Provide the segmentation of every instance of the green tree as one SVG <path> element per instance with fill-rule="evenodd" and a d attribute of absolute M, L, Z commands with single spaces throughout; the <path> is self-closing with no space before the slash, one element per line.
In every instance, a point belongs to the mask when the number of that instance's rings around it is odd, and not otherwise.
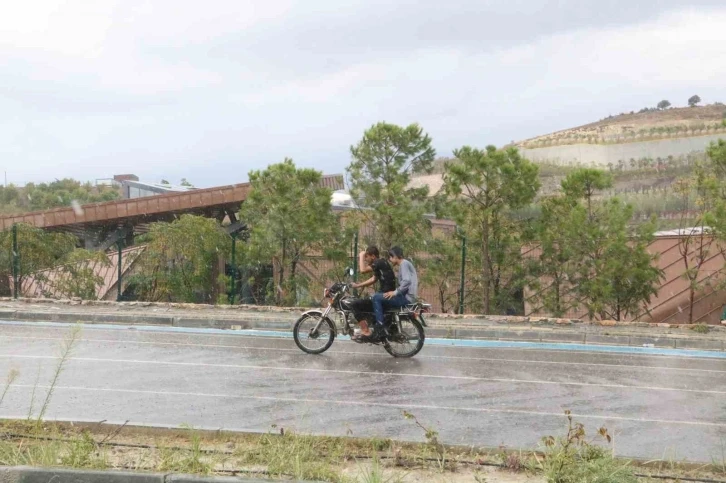
<path fill-rule="evenodd" d="M 539 304 L 539 308 L 556 317 L 562 317 L 569 311 L 578 307 L 577 298 L 571 292 L 573 287 L 570 281 L 573 275 L 572 271 L 576 248 L 574 245 L 575 233 L 578 227 L 573 224 L 572 213 L 576 206 L 576 202 L 571 198 L 564 196 L 554 196 L 544 200 L 541 204 L 542 213 L 536 224 L 536 256 L 530 264 L 532 278 L 530 283 L 535 292 L 532 300 Z"/>
<path fill-rule="evenodd" d="M 0 185 L 0 214 L 14 214 L 23 211 L 20 199 L 20 190 L 12 184 L 5 186 Z"/>
<path fill-rule="evenodd" d="M 570 199 L 572 208 L 566 222 L 572 235 L 569 255 L 572 265 L 569 281 L 581 305 L 587 309 L 590 318 L 622 320 L 644 309 L 651 297 L 657 293 L 657 284 L 663 273 L 653 264 L 654 256 L 647 253 L 647 247 L 652 238 L 654 223 L 647 224 L 634 233 L 629 227 L 633 214 L 633 207 L 614 198 L 598 202 L 595 198 L 596 193 L 611 186 L 613 180 L 606 172 L 590 169 L 580 169 L 570 174 L 562 183 L 564 194 Z"/>
<path fill-rule="evenodd" d="M 505 254 L 512 254 L 511 245 L 513 232 L 511 225 L 506 223 L 508 211 L 526 206 L 532 202 L 540 186 L 537 166 L 522 157 L 516 148 L 498 150 L 492 145 L 483 150 L 466 146 L 453 152 L 457 160 L 445 165 L 443 193 L 447 209 L 467 232 L 470 240 L 479 239 L 479 245 L 472 244 L 472 248 L 478 251 L 482 290 L 481 297 L 483 313 L 492 313 L 492 293 L 501 286 L 501 272 L 497 274 L 497 267 L 501 261 L 508 266 L 512 265 Z"/>
<path fill-rule="evenodd" d="M 658 103 L 657 107 L 659 110 L 663 110 L 668 109 L 671 105 L 671 103 L 667 100 L 663 100 Z"/>
<path fill-rule="evenodd" d="M 592 219 L 593 215 L 593 200 L 596 193 L 612 187 L 613 183 L 613 178 L 611 174 L 601 170 L 590 168 L 579 168 L 568 175 L 561 183 L 562 189 L 566 196 L 572 200 L 584 199 L 586 203 L 588 217 Z"/>
<path fill-rule="evenodd" d="M 431 173 L 434 166 L 435 151 L 431 144 L 431 139 L 417 123 L 404 127 L 381 122 L 368 129 L 359 143 L 351 148 L 352 160 L 347 169 L 351 194 L 358 205 L 362 207 L 361 214 L 376 228 L 375 240 L 367 240 L 386 249 L 395 244 L 403 245 L 408 253 L 415 252 L 430 230 L 429 225 L 425 217 L 428 207 L 427 199 L 429 192 L 428 186 L 410 187 L 413 175 Z"/>
<path fill-rule="evenodd" d="M 523 315 L 523 291 L 526 284 L 528 275 L 522 254 L 522 247 L 531 242 L 532 232 L 529 219 L 517 219 L 510 210 L 492 214 L 492 228 L 490 232 L 490 246 L 488 250 L 490 273 L 489 279 L 492 289 L 492 306 L 497 313 L 512 315 Z M 481 235 L 472 242 L 472 258 L 474 262 L 473 266 L 482 266 L 482 256 L 484 251 L 481 244 Z M 477 281 L 477 287 L 484 287 L 484 279 Z M 477 229 L 472 231 L 477 234 Z"/>
<path fill-rule="evenodd" d="M 247 247 L 247 258 L 252 260 L 273 262 L 277 279 L 276 296 L 278 304 L 292 304 L 296 302 L 298 286 L 304 287 L 307 279 L 299 270 L 301 262 L 310 254 L 324 252 L 327 244 L 336 239 L 340 224 L 331 210 L 332 190 L 321 186 L 322 173 L 313 169 L 297 168 L 290 158 L 281 163 L 271 165 L 263 171 L 250 172 L 250 192 L 240 211 L 240 217 L 249 227 L 249 239 Z"/>
<path fill-rule="evenodd" d="M 694 95 L 688 99 L 688 104 L 690 107 L 694 107 L 698 105 L 701 101 L 701 99 L 698 95 Z"/>
<path fill-rule="evenodd" d="M 663 274 L 654 264 L 655 257 L 647 252 L 647 248 L 652 239 L 655 226 L 653 222 L 642 225 L 638 231 L 632 232 L 629 227 L 633 212 L 632 206 L 624 203 L 616 198 L 611 198 L 603 202 L 601 214 L 595 221 L 585 216 L 584 210 L 579 212 L 580 216 L 575 218 L 575 222 L 580 222 L 583 229 L 576 240 L 579 244 L 578 257 L 578 268 L 574 282 L 579 297 L 591 318 L 622 320 L 643 312 L 652 296 L 657 295 L 657 283 Z"/>
<path fill-rule="evenodd" d="M 720 139 L 716 142 L 711 142 L 706 150 L 707 160 L 707 164 L 718 178 L 720 180 L 726 180 L 726 140 Z M 726 196 L 722 197 L 726 198 Z"/>
<path fill-rule="evenodd" d="M 78 240 L 72 234 L 57 232 L 48 232 L 27 224 L 17 224 L 18 234 L 17 238 L 20 261 L 19 279 L 21 288 L 28 276 L 57 265 L 75 249 Z M 0 231 L 0 279 L 8 280 L 12 273 L 13 252 L 12 247 L 12 230 Z"/>
<path fill-rule="evenodd" d="M 129 278 L 129 283 L 135 286 L 141 299 L 151 301 L 214 303 L 218 285 L 217 268 L 220 258 L 225 260 L 231 248 L 231 238 L 220 226 L 216 220 L 187 214 L 170 223 L 151 223 L 148 233 L 142 241 L 147 241 L 147 246 L 139 260 L 139 273 Z"/>

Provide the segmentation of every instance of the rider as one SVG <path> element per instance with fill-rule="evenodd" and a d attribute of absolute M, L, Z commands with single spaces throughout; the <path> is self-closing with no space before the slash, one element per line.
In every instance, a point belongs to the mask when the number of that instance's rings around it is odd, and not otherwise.
<path fill-rule="evenodd" d="M 398 268 L 398 288 L 395 290 L 389 290 L 382 294 L 377 292 L 372 299 L 374 312 L 376 319 L 376 325 L 379 330 L 384 329 L 384 308 L 393 308 L 402 307 L 410 303 L 414 303 L 417 297 L 418 283 L 418 278 L 415 268 L 411 262 L 405 259 L 402 248 L 398 246 L 394 246 L 389 251 L 389 261 Z"/>
<path fill-rule="evenodd" d="M 373 273 L 373 276 L 364 282 L 351 284 L 352 288 L 363 288 L 374 284 L 378 282 L 378 291 L 374 296 L 374 301 L 376 296 L 383 296 L 383 294 L 395 290 L 395 276 L 392 268 L 387 260 L 380 258 L 379 249 L 375 246 L 370 246 L 364 251 L 359 254 L 360 273 Z M 365 320 L 360 320 L 361 335 L 365 337 L 371 337 L 373 333 Z"/>

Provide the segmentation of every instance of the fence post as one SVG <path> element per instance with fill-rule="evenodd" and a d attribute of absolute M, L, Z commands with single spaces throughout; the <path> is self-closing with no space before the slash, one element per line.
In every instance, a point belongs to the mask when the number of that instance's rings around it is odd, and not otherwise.
<path fill-rule="evenodd" d="M 236 240 L 237 236 L 236 232 L 231 234 L 232 239 L 231 260 L 231 279 L 231 290 L 229 300 L 230 305 L 234 305 L 236 294 Z"/>
<path fill-rule="evenodd" d="M 122 298 L 122 256 L 123 240 L 119 237 L 117 242 L 118 256 L 118 270 L 117 293 L 117 302 L 120 302 Z"/>
<path fill-rule="evenodd" d="M 354 235 L 354 240 L 353 267 L 354 272 L 353 277 L 353 281 L 357 280 L 358 272 L 359 269 L 358 264 L 358 251 L 359 235 L 357 231 Z"/>
<path fill-rule="evenodd" d="M 13 294 L 15 299 L 19 298 L 20 283 L 19 285 L 20 269 L 20 257 L 18 247 L 18 242 L 17 235 L 18 233 L 17 224 L 13 224 L 12 229 L 12 261 L 13 283 Z"/>
<path fill-rule="evenodd" d="M 466 263 L 467 238 L 463 232 L 457 228 L 457 232 L 458 230 L 462 241 L 461 256 L 461 270 L 460 279 L 459 302 L 459 314 L 463 314 L 464 312 L 465 279 Z"/>

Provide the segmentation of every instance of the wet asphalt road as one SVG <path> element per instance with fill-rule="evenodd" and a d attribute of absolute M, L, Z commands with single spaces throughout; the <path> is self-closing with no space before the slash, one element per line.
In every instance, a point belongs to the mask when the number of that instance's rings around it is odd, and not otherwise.
<path fill-rule="evenodd" d="M 421 423 L 438 431 L 442 441 L 453 444 L 535 448 L 543 436 L 564 434 L 566 421 L 562 413 L 568 408 L 593 437 L 601 425 L 614 434 L 617 453 L 625 456 L 710 462 L 726 444 L 726 360 L 553 350 L 426 346 L 416 358 L 397 361 L 381 349 L 338 339 L 330 350 L 321 356 L 307 355 L 298 350 L 291 339 L 223 335 L 139 331 L 132 328 L 106 329 L 84 327 L 57 385 L 46 417 L 51 419 L 113 422 L 177 427 L 184 424 L 211 429 L 266 431 L 281 427 L 317 434 L 387 437 L 423 441 L 422 429 L 403 417 L 403 410 L 413 413 Z M 42 398 L 53 375 L 61 345 L 69 328 L 1 325 L 0 330 L 0 377 L 14 368 L 21 372 L 0 407 L 1 417 L 27 417 L 34 386 L 40 387 L 35 401 Z"/>

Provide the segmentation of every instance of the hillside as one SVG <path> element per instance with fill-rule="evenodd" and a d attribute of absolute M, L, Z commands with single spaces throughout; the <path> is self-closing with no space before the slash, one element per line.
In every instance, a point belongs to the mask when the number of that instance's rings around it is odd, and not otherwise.
<path fill-rule="evenodd" d="M 726 105 L 716 104 L 703 107 L 679 108 L 619 115 L 578 127 L 516 143 L 523 155 L 539 166 L 541 187 L 538 198 L 552 194 L 560 189 L 560 184 L 567 174 L 579 166 L 592 166 L 611 172 L 614 179 L 614 187 L 601 195 L 616 196 L 633 205 L 635 213 L 634 221 L 646 219 L 654 214 L 659 220 L 659 228 L 664 229 L 678 226 L 684 213 L 691 208 L 684 199 L 673 192 L 672 185 L 679 178 L 690 175 L 696 163 L 705 159 L 705 147 L 716 138 L 726 138 Z M 410 183 L 414 186 L 428 185 L 432 196 L 441 188 L 444 163 L 454 161 L 448 157 L 435 160 L 433 174 L 417 177 Z M 524 216 L 536 216 L 536 206 L 531 214 L 528 209 Z M 524 147 L 533 143 L 540 147 Z"/>
<path fill-rule="evenodd" d="M 119 198 L 121 193 L 118 189 L 101 185 L 95 186 L 89 182 L 83 183 L 73 179 L 64 179 L 46 183 L 35 184 L 30 183 L 23 187 L 17 187 L 13 185 L 0 186 L 0 215 L 9 215 L 22 213 L 30 211 L 42 210 L 66 206 L 71 206 L 72 201 L 76 201 L 81 204 L 108 201 Z"/>
<path fill-rule="evenodd" d="M 531 148 L 568 144 L 602 144 L 636 142 L 655 139 L 674 138 L 721 133 L 726 133 L 726 104 L 716 103 L 711 105 L 625 113 L 615 116 L 611 116 L 596 122 L 573 128 L 539 136 L 515 143 L 518 147 Z"/>

